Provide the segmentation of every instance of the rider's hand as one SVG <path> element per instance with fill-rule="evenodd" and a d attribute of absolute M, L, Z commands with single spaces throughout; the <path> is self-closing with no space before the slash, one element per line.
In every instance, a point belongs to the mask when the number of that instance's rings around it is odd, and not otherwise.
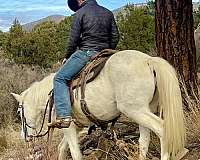
<path fill-rule="evenodd" d="M 62 64 L 66 64 L 65 63 L 67 60 L 65 57 L 62 62 Z"/>

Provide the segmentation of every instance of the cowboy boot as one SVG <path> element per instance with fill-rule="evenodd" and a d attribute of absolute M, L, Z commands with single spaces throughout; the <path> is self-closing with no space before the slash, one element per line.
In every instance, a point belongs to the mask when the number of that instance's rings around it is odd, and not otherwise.
<path fill-rule="evenodd" d="M 59 128 L 59 129 L 64 128 L 69 128 L 70 124 L 71 124 L 72 118 L 71 116 L 67 116 L 69 117 L 61 118 L 56 118 L 56 120 L 50 123 L 48 123 L 48 127 Z"/>

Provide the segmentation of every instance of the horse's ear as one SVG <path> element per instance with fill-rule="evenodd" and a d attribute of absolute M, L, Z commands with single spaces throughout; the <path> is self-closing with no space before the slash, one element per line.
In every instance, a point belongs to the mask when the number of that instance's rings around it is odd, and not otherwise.
<path fill-rule="evenodd" d="M 21 98 L 22 99 L 20 95 L 13 93 L 10 94 L 19 102 L 21 102 Z"/>

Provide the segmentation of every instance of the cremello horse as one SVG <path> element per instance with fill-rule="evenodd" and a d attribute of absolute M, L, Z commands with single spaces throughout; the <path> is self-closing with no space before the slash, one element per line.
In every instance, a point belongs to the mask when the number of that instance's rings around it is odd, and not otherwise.
<path fill-rule="evenodd" d="M 98 77 L 86 86 L 86 99 L 90 112 L 100 119 L 103 120 L 110 120 L 116 117 L 119 113 L 123 113 L 133 121 L 139 124 L 140 135 L 139 142 L 140 154 L 138 159 L 142 160 L 146 159 L 150 138 L 150 129 L 159 137 L 161 145 L 161 160 L 176 160 L 179 154 L 184 151 L 185 136 L 184 119 L 181 94 L 175 71 L 172 66 L 162 59 L 157 57 L 151 57 L 138 51 L 132 50 L 125 50 L 114 54 L 108 61 Z M 19 104 L 24 106 L 24 115 L 27 120 L 27 124 L 35 128 L 39 127 L 38 120 L 41 115 L 41 112 L 44 108 L 48 98 L 48 92 L 52 89 L 52 85 L 54 74 L 51 74 L 40 82 L 36 82 L 28 89 L 19 95 L 13 93 L 13 95 L 19 103 Z M 66 148 L 69 146 L 73 160 L 81 160 L 82 158 L 78 143 L 78 130 L 75 124 L 73 122 L 68 129 L 63 129 L 64 136 L 59 146 L 59 160 L 64 160 Z M 74 104 L 73 109 L 77 118 L 86 125 L 89 125 L 90 123 L 81 110 L 79 99 L 79 97 Z M 32 134 L 32 129 L 28 127 L 28 135 Z M 154 113 L 158 111 L 159 108 L 160 116 L 156 116 Z"/>

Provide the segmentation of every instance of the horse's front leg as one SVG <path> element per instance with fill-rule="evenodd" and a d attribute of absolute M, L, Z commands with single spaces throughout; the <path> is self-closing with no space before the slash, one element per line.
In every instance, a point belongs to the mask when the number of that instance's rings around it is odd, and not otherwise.
<path fill-rule="evenodd" d="M 70 148 L 70 150 L 73 160 L 80 160 L 82 159 L 82 155 L 79 147 L 79 142 L 77 129 L 75 124 L 72 122 L 69 128 L 63 129 L 64 136 L 62 141 L 59 146 L 59 160 L 65 160 L 66 158 L 66 152 L 65 152 L 68 147 Z"/>
<path fill-rule="evenodd" d="M 69 147 L 68 142 L 65 136 L 64 136 L 58 147 L 58 151 L 59 155 L 58 156 L 58 160 L 65 160 L 66 158 L 66 151 L 67 151 Z"/>

